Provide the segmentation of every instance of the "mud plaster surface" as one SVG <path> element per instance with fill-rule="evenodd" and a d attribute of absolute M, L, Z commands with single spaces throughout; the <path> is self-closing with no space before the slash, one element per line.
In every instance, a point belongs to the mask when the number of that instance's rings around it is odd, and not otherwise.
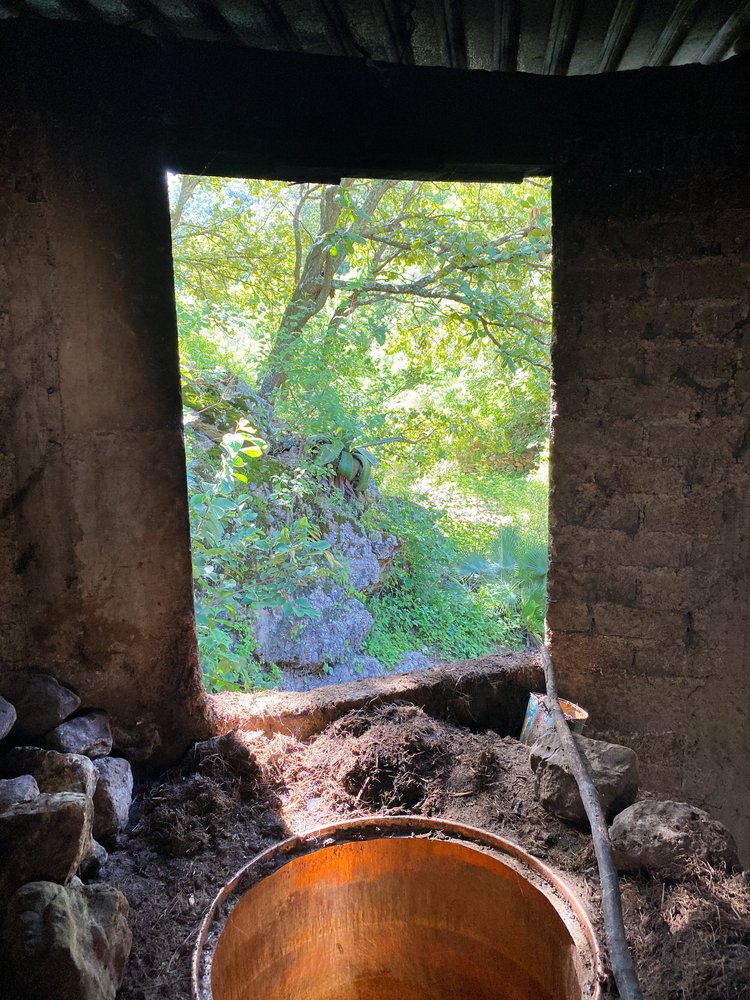
<path fill-rule="evenodd" d="M 224 737 L 155 784 L 140 789 L 130 829 L 112 852 L 100 877 L 124 890 L 130 901 L 134 943 L 120 1000 L 188 1000 L 190 956 L 198 926 L 215 893 L 251 856 L 291 834 L 354 816 L 407 813 L 444 818 L 483 828 L 515 842 L 563 874 L 597 920 L 600 896 L 590 836 L 551 817 L 535 802 L 526 746 L 491 732 L 477 733 L 430 717 L 413 705 L 384 705 L 366 712 L 351 712 L 308 741 L 245 732 L 240 739 Z M 621 879 L 627 929 L 643 978 L 645 1000 L 750 1000 L 750 878 L 694 865 L 690 870 L 666 879 L 641 876 Z"/>

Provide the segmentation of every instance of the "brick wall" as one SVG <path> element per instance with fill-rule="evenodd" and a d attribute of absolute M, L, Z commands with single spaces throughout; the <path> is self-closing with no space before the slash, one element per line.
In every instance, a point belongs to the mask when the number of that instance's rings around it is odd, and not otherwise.
<path fill-rule="evenodd" d="M 729 825 L 750 855 L 750 653 L 748 649 L 748 564 L 750 549 L 750 142 L 748 137 L 705 134 L 575 147 L 555 178 L 553 193 L 555 256 L 554 289 L 555 318 L 549 631 L 563 690 L 592 711 L 592 731 L 628 743 L 640 752 L 644 784 L 655 791 L 702 804 Z"/>

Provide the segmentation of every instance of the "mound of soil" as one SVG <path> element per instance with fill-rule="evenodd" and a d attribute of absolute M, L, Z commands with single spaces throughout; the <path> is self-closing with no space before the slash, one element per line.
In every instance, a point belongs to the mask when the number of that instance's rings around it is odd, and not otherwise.
<path fill-rule="evenodd" d="M 485 829 L 511 840 L 563 872 L 595 917 L 600 911 L 598 877 L 590 837 L 545 812 L 535 800 L 527 746 L 491 732 L 478 733 L 432 718 L 411 704 L 388 704 L 350 713 L 307 742 L 279 735 L 269 739 L 260 733 L 225 737 L 198 745 L 180 768 L 138 794 L 137 817 L 104 868 L 100 878 L 121 888 L 130 899 L 134 944 L 120 1000 L 189 1000 L 189 957 L 200 920 L 216 892 L 251 856 L 289 835 L 359 814 L 412 813 L 441 817 Z M 643 978 L 645 1000 L 750 1000 L 750 878 L 697 865 L 678 878 L 631 877 L 621 879 L 627 931 Z"/>

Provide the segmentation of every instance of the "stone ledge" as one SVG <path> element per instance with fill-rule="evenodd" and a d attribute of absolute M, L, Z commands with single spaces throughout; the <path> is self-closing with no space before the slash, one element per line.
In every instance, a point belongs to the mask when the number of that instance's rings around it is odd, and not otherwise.
<path fill-rule="evenodd" d="M 311 737 L 348 712 L 378 702 L 406 701 L 417 705 L 429 714 L 450 719 L 474 729 L 492 728 L 504 735 L 517 735 L 522 724 L 529 692 L 543 685 L 541 662 L 536 652 L 521 651 L 497 654 L 477 659 L 454 662 L 414 673 L 376 678 L 320 688 L 307 692 L 259 692 L 248 694 L 226 692 L 208 697 L 214 732 L 261 730 L 267 734 L 284 733 L 303 739 Z"/>

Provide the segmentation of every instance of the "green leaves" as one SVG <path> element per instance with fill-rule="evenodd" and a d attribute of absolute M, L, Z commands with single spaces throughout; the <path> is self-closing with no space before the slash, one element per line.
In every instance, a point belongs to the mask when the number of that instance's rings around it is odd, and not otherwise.
<path fill-rule="evenodd" d="M 348 180 L 340 186 L 192 177 L 192 196 L 177 210 L 182 181 L 173 178 L 176 291 L 183 363 L 183 398 L 188 407 L 194 567 L 202 656 L 214 684 L 231 685 L 257 668 L 252 655 L 252 614 L 259 608 L 290 606 L 308 614 L 293 595 L 318 574 L 343 572 L 327 544 L 300 513 L 300 500 L 343 495 L 358 506 L 376 478 L 381 491 L 394 483 L 404 496 L 417 481 L 430 479 L 434 506 L 442 506 L 441 483 L 450 472 L 477 472 L 495 488 L 494 472 L 508 456 L 535 450 L 546 437 L 549 411 L 549 184 L 540 180 L 509 186 Z M 477 569 L 466 585 L 457 582 L 456 559 L 445 554 L 456 539 L 440 536 L 433 520 L 405 504 L 397 519 L 409 554 L 394 576 L 394 592 L 378 606 L 398 633 L 415 648 L 407 617 L 416 615 L 418 636 L 441 635 L 445 649 L 470 654 L 498 634 L 497 609 L 518 624 L 524 615 L 538 621 L 543 603 L 511 581 L 511 566 L 496 575 Z M 303 467 L 257 489 L 274 436 Z M 270 414 L 255 393 L 275 365 L 286 376 Z M 483 546 L 485 564 L 503 561 Z"/>
<path fill-rule="evenodd" d="M 377 458 L 364 447 L 342 439 L 332 440 L 322 437 L 315 437 L 312 443 L 314 460 L 319 467 L 325 468 L 330 467 L 337 476 L 350 483 L 360 493 L 366 491 L 372 480 L 374 467 L 378 464 Z M 391 437 L 366 442 L 372 447 L 384 444 L 403 441 L 401 437 Z"/>

